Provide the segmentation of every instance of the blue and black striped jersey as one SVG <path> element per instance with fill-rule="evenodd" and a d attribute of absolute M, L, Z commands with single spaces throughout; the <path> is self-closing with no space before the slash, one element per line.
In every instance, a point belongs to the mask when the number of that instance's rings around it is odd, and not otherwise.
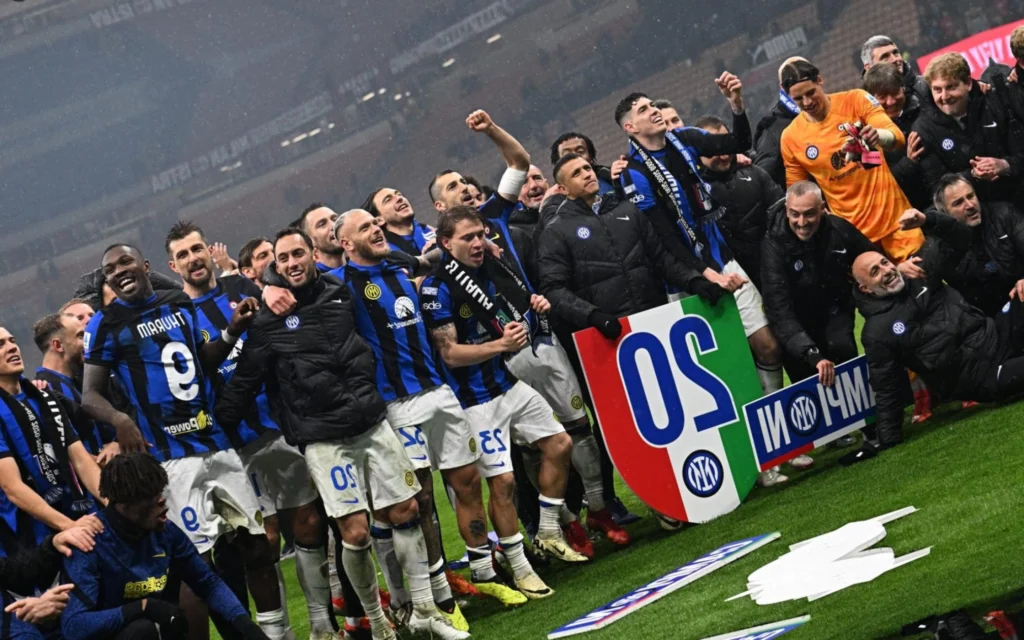
<path fill-rule="evenodd" d="M 361 266 L 350 262 L 343 270 L 344 280 L 353 296 L 358 334 L 374 349 L 376 357 L 376 373 L 378 389 L 386 402 L 406 397 L 443 383 L 433 357 L 420 307 L 419 297 L 414 284 L 400 267 L 387 262 L 371 267 Z"/>
<path fill-rule="evenodd" d="M 93 455 L 98 455 L 105 444 L 112 442 L 116 439 L 116 432 L 111 425 L 94 421 L 86 416 L 79 410 L 81 405 L 81 381 L 44 367 L 40 367 L 36 371 L 35 379 L 45 381 L 53 391 L 57 392 L 72 403 L 76 411 L 74 418 L 74 425 L 85 448 Z"/>
<path fill-rule="evenodd" d="M 129 304 L 117 299 L 94 316 L 87 327 L 85 335 L 85 358 L 87 363 L 110 368 L 124 389 L 131 403 L 138 408 L 137 423 L 145 440 L 153 446 L 151 453 L 161 461 L 231 448 L 231 442 L 215 422 L 212 412 L 213 388 L 201 366 L 199 350 L 205 342 L 193 302 L 181 290 L 161 290 L 139 304 Z"/>
<path fill-rule="evenodd" d="M 216 287 L 210 292 L 193 300 L 198 316 L 200 331 L 204 341 L 211 341 L 227 328 L 231 317 L 237 304 L 247 297 L 261 298 L 261 291 L 253 282 L 244 276 L 230 275 L 218 278 Z M 240 423 L 237 430 L 225 430 L 234 447 L 239 448 L 257 440 L 269 431 L 279 431 L 279 427 L 273 419 L 265 390 L 257 396 L 256 403 L 245 420 Z M 218 367 L 217 376 L 211 376 L 215 394 L 221 386 L 229 381 L 237 366 L 246 335 L 243 333 L 225 361 Z"/>
<path fill-rule="evenodd" d="M 474 316 L 468 303 L 452 295 L 446 283 L 435 275 L 425 278 L 420 290 L 421 309 L 428 329 L 434 329 L 454 322 L 459 344 L 480 344 L 492 340 L 491 336 Z M 456 368 L 444 367 L 449 386 L 454 390 L 464 409 L 491 401 L 509 390 L 518 381 L 507 369 L 502 356 L 498 355 L 480 364 Z M 492 299 L 495 295 L 495 286 L 477 273 L 478 282 Z"/>
<path fill-rule="evenodd" d="M 381 227 L 392 250 L 406 253 L 413 256 L 418 256 L 422 254 L 427 243 L 435 239 L 436 233 L 434 229 L 417 221 L 413 221 L 413 232 L 408 235 L 401 235 L 390 231 L 385 227 Z"/>

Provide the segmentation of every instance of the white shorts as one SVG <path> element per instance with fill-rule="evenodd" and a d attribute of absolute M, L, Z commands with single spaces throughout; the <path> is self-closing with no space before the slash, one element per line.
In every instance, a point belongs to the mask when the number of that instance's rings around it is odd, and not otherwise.
<path fill-rule="evenodd" d="M 440 385 L 391 402 L 387 407 L 387 419 L 396 433 L 415 469 L 432 469 L 442 470 L 458 468 L 475 463 L 479 456 L 476 440 L 466 415 L 454 393 L 447 385 Z"/>
<path fill-rule="evenodd" d="M 162 465 L 168 476 L 168 485 L 165 491 L 169 519 L 185 532 L 201 554 L 211 549 L 221 535 L 244 528 L 254 535 L 264 534 L 262 513 L 254 491 L 246 476 L 241 459 L 235 450 L 226 450 L 165 461 Z"/>
<path fill-rule="evenodd" d="M 518 352 L 506 363 L 509 370 L 514 376 L 537 390 L 553 409 L 556 419 L 562 423 L 569 423 L 578 420 L 586 415 L 580 385 L 564 350 L 552 334 L 550 344 L 546 341 L 536 344 L 536 355 L 530 345 Z"/>
<path fill-rule="evenodd" d="M 738 274 L 746 279 L 747 283 L 733 293 L 739 312 L 746 336 L 749 337 L 769 323 L 765 313 L 762 297 L 745 272 L 736 260 L 731 260 L 723 266 L 722 273 L 727 274 Z M 669 302 L 677 301 L 687 295 L 680 293 L 670 293 L 668 297 Z"/>
<path fill-rule="evenodd" d="M 512 472 L 511 456 L 508 446 L 509 439 L 522 446 L 529 446 L 541 439 L 564 432 L 564 428 L 555 418 L 550 406 L 536 391 L 520 380 L 509 391 L 486 403 L 468 408 L 466 412 L 478 435 L 481 456 L 477 463 L 480 475 L 488 478 Z"/>
<path fill-rule="evenodd" d="M 318 495 L 308 471 L 305 459 L 298 449 L 288 444 L 282 434 L 269 432 L 266 436 L 245 446 L 239 453 L 260 505 L 264 517 L 275 515 L 279 510 L 295 508 L 315 502 Z"/>
<path fill-rule="evenodd" d="M 309 471 L 323 500 L 327 515 L 333 518 L 339 518 L 362 511 L 369 511 L 368 494 L 372 495 L 374 508 L 381 509 L 412 499 L 420 488 L 411 463 L 390 424 L 385 420 L 356 437 L 310 444 L 305 447 L 305 455 Z"/>

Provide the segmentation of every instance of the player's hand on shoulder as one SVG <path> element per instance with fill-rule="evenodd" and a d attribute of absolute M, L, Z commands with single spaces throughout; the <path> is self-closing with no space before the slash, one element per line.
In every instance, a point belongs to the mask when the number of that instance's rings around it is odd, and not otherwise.
<path fill-rule="evenodd" d="M 263 290 L 262 296 L 264 304 L 277 316 L 283 316 L 289 314 L 295 309 L 297 302 L 292 292 L 284 288 L 268 285 Z"/>

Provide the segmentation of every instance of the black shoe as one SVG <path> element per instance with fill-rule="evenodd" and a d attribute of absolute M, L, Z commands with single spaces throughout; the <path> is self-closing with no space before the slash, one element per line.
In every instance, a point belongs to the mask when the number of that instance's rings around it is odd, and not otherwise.
<path fill-rule="evenodd" d="M 639 516 L 629 511 L 619 498 L 616 497 L 611 500 L 606 502 L 606 507 L 610 513 L 614 521 L 620 526 L 624 526 L 635 522 L 641 519 Z"/>
<path fill-rule="evenodd" d="M 879 448 L 866 441 L 861 449 L 841 457 L 838 461 L 841 466 L 847 467 L 873 458 L 877 456 L 879 452 Z"/>

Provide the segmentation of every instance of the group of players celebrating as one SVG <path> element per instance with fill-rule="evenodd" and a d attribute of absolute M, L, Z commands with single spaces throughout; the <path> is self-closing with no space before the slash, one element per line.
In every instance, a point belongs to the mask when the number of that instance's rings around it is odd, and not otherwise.
<path fill-rule="evenodd" d="M 977 361 L 947 357 L 981 345 L 990 328 L 1021 318 L 1014 302 L 1011 321 L 975 314 L 942 282 L 941 261 L 921 262 L 935 230 L 934 252 L 946 261 L 965 252 L 955 225 L 971 225 L 971 206 L 946 206 L 947 191 L 1012 176 L 1017 161 L 971 155 L 966 178 L 942 182 L 937 212 L 914 210 L 893 172 L 907 137 L 875 97 L 859 89 L 829 96 L 814 65 L 797 58 L 779 68 L 784 127 L 762 122 L 753 167 L 743 154 L 754 145 L 738 78 L 726 72 L 715 81 L 733 112 L 732 127 L 712 116 L 685 127 L 669 103 L 631 93 L 616 107 L 615 120 L 629 138 L 629 151 L 610 167 L 596 165 L 596 151 L 586 135 L 568 132 L 552 144 L 553 187 L 517 140 L 482 111 L 471 112 L 465 124 L 494 143 L 507 167 L 495 190 L 449 168 L 436 174 L 427 189 L 439 217 L 435 228 L 416 220 L 410 201 L 394 187 L 375 190 L 360 207 L 339 213 L 317 202 L 276 234 L 247 241 L 234 265 L 189 221 L 178 222 L 165 237 L 168 265 L 181 282 L 158 275 L 135 246 L 110 245 L 81 295 L 37 323 L 33 339 L 45 358 L 33 382 L 26 379 L 17 338 L 0 327 L 0 546 L 3 552 L 4 638 L 206 638 L 208 615 L 224 638 L 291 638 L 279 558 L 282 529 L 294 538 L 297 577 L 307 604 L 312 639 L 338 637 L 327 570 L 330 538 L 344 599 L 344 631 L 353 637 L 394 638 L 396 625 L 448 639 L 469 638 L 469 626 L 455 596 L 471 593 L 512 606 L 555 595 L 532 566 L 540 561 L 587 562 L 594 556 L 592 536 L 627 546 L 629 515 L 615 496 L 612 467 L 593 416 L 570 334 L 591 326 L 613 341 L 621 334 L 620 318 L 692 294 L 716 304 L 724 294 L 735 298 L 765 393 L 781 389 L 783 365 L 794 379 L 814 375 L 831 385 L 835 364 L 857 354 L 852 315 L 858 306 L 869 316 L 865 339 L 880 410 L 879 432 L 868 434 L 861 455 L 898 443 L 907 366 L 945 397 L 965 389 L 945 380 Z M 918 79 L 899 57 L 898 89 L 926 82 L 929 118 L 947 114 L 965 128 L 987 127 L 952 98 L 981 90 L 949 59 Z M 448 571 L 434 500 L 433 471 L 439 471 L 467 551 L 470 580 Z M 997 365 L 989 398 L 1024 385 L 1011 331 L 998 328 Z M 953 306 L 984 335 L 964 347 L 966 328 L 944 332 Z M 376 555 L 389 589 L 383 601 L 371 552 Z M 760 475 L 762 486 L 786 481 L 776 468 Z M 916 166 L 923 153 L 916 141 L 906 153 Z M 682 526 L 665 515 L 653 514 L 665 529 Z M 481 478 L 490 490 L 485 510 Z M 803 455 L 792 466 L 814 464 Z"/>

